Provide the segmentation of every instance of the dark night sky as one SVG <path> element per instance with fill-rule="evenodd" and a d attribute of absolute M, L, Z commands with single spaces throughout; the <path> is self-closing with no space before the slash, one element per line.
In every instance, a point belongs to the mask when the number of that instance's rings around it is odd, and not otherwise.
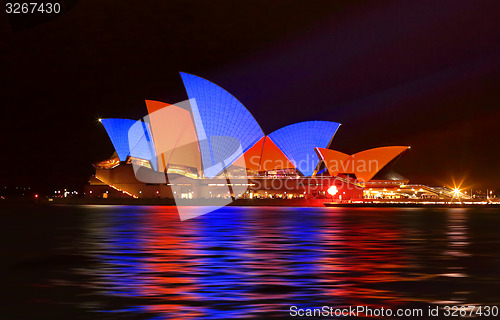
<path fill-rule="evenodd" d="M 107 158 L 114 151 L 105 131 L 96 120 L 101 117 L 139 118 L 146 114 L 144 100 L 149 99 L 173 103 L 187 99 L 178 71 L 184 71 L 204 77 L 222 86 L 240 100 L 250 110 L 267 134 L 287 124 L 308 120 L 330 120 L 343 123 L 333 143 L 334 149 L 348 153 L 385 145 L 411 145 L 412 149 L 400 158 L 393 169 L 415 182 L 441 185 L 465 178 L 464 186 L 487 188 L 498 187 L 500 179 L 500 149 L 498 124 L 500 117 L 500 1 L 444 1 L 244 1 L 104 1 L 90 0 L 80 2 L 70 11 L 53 20 L 27 29 L 13 31 L 5 13 L 0 13 L 1 121 L 3 171 L 0 177 L 1 184 L 27 184 L 38 188 L 81 187 L 93 171 L 91 163 Z"/>

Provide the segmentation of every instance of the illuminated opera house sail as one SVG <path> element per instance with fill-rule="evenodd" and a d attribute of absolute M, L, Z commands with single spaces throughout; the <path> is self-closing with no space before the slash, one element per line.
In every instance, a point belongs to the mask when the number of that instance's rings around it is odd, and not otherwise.
<path fill-rule="evenodd" d="M 266 135 L 256 120 L 243 104 L 224 89 L 205 79 L 191 74 L 181 73 L 187 94 L 188 100 L 175 104 L 146 100 L 148 114 L 140 120 L 114 118 L 100 119 L 116 152 L 111 158 L 95 164 L 96 172 L 91 179 L 87 195 L 97 197 L 170 198 L 182 197 L 188 199 L 229 197 L 234 198 L 302 198 L 306 199 L 328 197 L 326 190 L 335 185 L 339 199 L 354 199 L 363 197 L 363 189 L 381 169 L 407 149 L 399 146 L 373 149 L 349 155 L 331 149 L 332 141 L 341 124 L 330 121 L 308 121 L 291 124 Z"/>

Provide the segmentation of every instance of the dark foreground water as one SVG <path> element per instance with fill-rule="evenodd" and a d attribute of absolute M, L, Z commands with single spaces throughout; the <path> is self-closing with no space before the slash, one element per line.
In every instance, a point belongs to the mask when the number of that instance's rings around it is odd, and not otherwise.
<path fill-rule="evenodd" d="M 438 306 L 441 317 L 447 306 L 465 305 L 484 306 L 500 306 L 500 212 L 496 209 L 428 209 L 228 207 L 195 219 L 181 222 L 172 207 L 91 206 L 5 207 L 1 210 L 1 294 L 0 319 L 235 319 L 242 318 L 261 319 L 278 317 L 294 319 L 289 312 L 291 305 L 298 308 L 362 306 L 381 307 L 394 309 L 419 308 L 425 312 L 421 319 L 427 319 L 428 308 Z"/>

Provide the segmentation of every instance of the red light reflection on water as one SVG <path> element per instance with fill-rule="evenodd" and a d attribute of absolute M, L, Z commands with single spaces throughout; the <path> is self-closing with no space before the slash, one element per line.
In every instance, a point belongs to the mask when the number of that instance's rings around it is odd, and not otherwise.
<path fill-rule="evenodd" d="M 412 283 L 419 284 L 422 279 L 440 276 L 421 273 L 422 266 L 415 262 L 415 255 L 409 253 L 405 243 L 423 236 L 417 225 L 402 226 L 398 211 L 356 210 L 305 208 L 228 208 L 194 219 L 180 222 L 175 207 L 142 207 L 138 210 L 115 212 L 108 224 L 101 225 L 99 239 L 105 239 L 97 257 L 105 266 L 93 273 L 97 276 L 95 283 L 109 295 L 139 298 L 135 311 L 165 315 L 173 319 L 259 317 L 263 315 L 283 315 L 292 303 L 296 305 L 320 306 L 363 305 L 378 307 L 390 305 L 395 306 L 414 301 L 415 297 L 405 293 L 400 286 Z M 450 218 L 448 234 L 449 250 L 461 250 L 467 238 L 462 228 L 464 219 L 456 215 Z"/>
<path fill-rule="evenodd" d="M 148 214 L 144 216 L 145 233 L 143 238 L 142 249 L 146 256 L 143 267 L 146 271 L 147 277 L 144 278 L 144 285 L 139 288 L 144 296 L 154 297 L 160 301 L 146 306 L 147 312 L 164 313 L 172 315 L 183 314 L 177 319 L 185 319 L 198 318 L 203 315 L 199 310 L 187 307 L 182 301 L 193 301 L 199 298 L 195 292 L 198 288 L 196 280 L 192 275 L 196 274 L 195 263 L 192 258 L 199 253 L 196 249 L 186 244 L 186 240 L 191 236 L 190 229 L 182 228 L 178 221 L 178 214 L 174 207 L 147 207 Z M 171 227 L 173 223 L 177 227 Z M 193 220 L 192 224 L 197 223 Z M 169 303 L 160 303 L 164 301 Z"/>
<path fill-rule="evenodd" d="M 331 212 L 325 215 L 326 222 L 335 227 L 326 228 L 320 233 L 322 242 L 330 244 L 328 248 L 329 252 L 319 264 L 325 272 L 333 273 L 328 278 L 328 285 L 324 286 L 326 293 L 347 302 L 351 305 L 373 305 L 368 301 L 384 301 L 384 303 L 398 304 L 402 301 L 395 292 L 385 289 L 378 289 L 370 284 L 377 283 L 384 283 L 403 280 L 400 270 L 406 266 L 402 248 L 400 244 L 401 238 L 401 232 L 394 223 L 394 219 L 371 213 L 357 213 L 355 217 L 350 216 L 352 212 L 347 211 Z"/>

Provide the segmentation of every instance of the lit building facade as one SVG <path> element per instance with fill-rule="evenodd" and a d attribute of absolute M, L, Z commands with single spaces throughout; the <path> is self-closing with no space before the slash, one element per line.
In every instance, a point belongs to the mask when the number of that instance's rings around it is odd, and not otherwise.
<path fill-rule="evenodd" d="M 291 124 L 266 135 L 250 112 L 234 97 L 224 89 L 205 79 L 186 73 L 181 73 L 189 100 L 173 105 L 156 101 L 146 101 L 148 115 L 141 120 L 121 119 L 100 119 L 115 149 L 114 155 L 110 158 L 95 164 L 96 173 L 92 177 L 85 193 L 87 197 L 193 199 L 227 198 L 260 199 L 327 199 L 350 200 L 366 197 L 366 188 L 371 184 L 373 189 L 379 180 L 373 179 L 379 171 L 408 148 L 400 146 L 377 148 L 350 155 L 329 149 L 340 124 L 329 121 L 309 121 Z M 407 179 L 391 180 L 392 188 L 407 184 Z"/>

